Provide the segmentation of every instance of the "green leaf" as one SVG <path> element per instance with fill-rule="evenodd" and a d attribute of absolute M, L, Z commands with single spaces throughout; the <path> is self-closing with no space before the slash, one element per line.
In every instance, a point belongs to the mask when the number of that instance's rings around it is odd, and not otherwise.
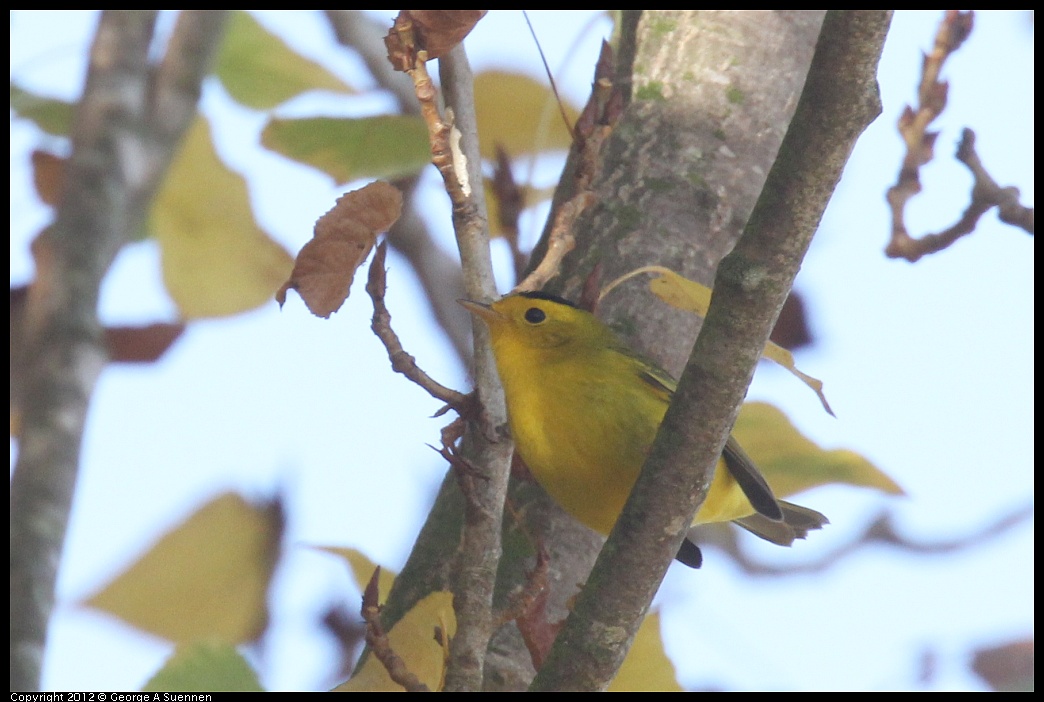
<path fill-rule="evenodd" d="M 73 111 L 73 104 L 53 98 L 47 98 L 28 91 L 18 86 L 12 82 L 10 89 L 10 107 L 19 116 L 30 120 L 46 133 L 56 136 L 66 136 L 70 133 Z"/>
<path fill-rule="evenodd" d="M 262 110 L 270 109 L 302 93 L 313 90 L 325 90 L 343 93 L 353 93 L 352 89 L 320 65 L 299 55 L 278 37 L 267 30 L 245 11 L 236 11 L 232 15 L 226 36 L 216 62 L 216 74 L 232 97 L 245 106 Z"/>
<path fill-rule="evenodd" d="M 417 173 L 431 160 L 427 129 L 423 121 L 418 117 L 387 115 L 360 119 L 320 117 L 299 119 L 271 119 L 264 129 L 261 139 L 264 146 L 289 158 L 320 169 L 340 184 L 362 178 L 393 179 Z"/>
<path fill-rule="evenodd" d="M 264 692 L 256 672 L 234 647 L 226 643 L 199 642 L 179 646 L 165 664 L 144 686 L 143 692 L 214 692 L 223 691 Z"/>

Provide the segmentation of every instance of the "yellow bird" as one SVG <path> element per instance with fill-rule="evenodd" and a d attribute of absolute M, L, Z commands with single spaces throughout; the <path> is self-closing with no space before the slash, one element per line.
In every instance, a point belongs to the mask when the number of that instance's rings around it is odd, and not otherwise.
<path fill-rule="evenodd" d="M 564 510 L 592 529 L 606 536 L 614 525 L 637 478 L 676 387 L 675 381 L 658 367 L 629 350 L 610 329 L 591 314 L 556 296 L 528 292 L 510 295 L 488 305 L 463 299 L 460 303 L 485 322 L 491 333 L 493 352 L 505 393 L 510 425 L 517 451 L 539 483 Z M 776 499 L 762 475 L 733 437 L 729 438 L 704 502 L 693 524 L 733 521 L 765 540 L 786 546 L 829 521 L 819 512 Z M 689 536 L 676 559 L 698 569 L 703 557 Z"/>

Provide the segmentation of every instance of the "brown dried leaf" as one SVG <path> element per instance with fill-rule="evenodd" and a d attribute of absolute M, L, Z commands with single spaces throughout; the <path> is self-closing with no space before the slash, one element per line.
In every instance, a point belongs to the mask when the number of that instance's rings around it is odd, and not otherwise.
<path fill-rule="evenodd" d="M 144 363 L 157 361 L 184 331 L 186 325 L 179 323 L 156 323 L 145 326 L 131 327 L 105 327 L 105 342 L 108 349 L 111 361 L 127 363 Z"/>
<path fill-rule="evenodd" d="M 398 189 L 384 181 L 375 181 L 357 190 L 348 192 L 338 199 L 335 207 L 316 222 L 316 235 L 331 233 L 336 233 L 339 226 L 345 226 L 356 222 L 375 232 L 384 232 L 400 217 L 402 206 L 402 194 Z"/>
<path fill-rule="evenodd" d="M 393 26 L 389 31 L 384 40 L 389 60 L 395 70 L 404 72 L 410 70 L 414 67 L 417 47 L 414 43 L 413 30 L 408 11 L 402 9 L 393 22 Z"/>
<path fill-rule="evenodd" d="M 548 582 L 550 558 L 545 548 L 541 545 L 537 550 L 537 560 L 533 571 L 528 574 L 523 590 L 512 604 L 513 612 L 509 613 L 518 628 L 535 669 L 540 669 L 565 621 L 550 622 L 548 618 L 548 605 L 551 589 Z"/>
<path fill-rule="evenodd" d="M 60 199 L 64 183 L 66 159 L 41 150 L 33 150 L 31 157 L 31 161 L 33 168 L 34 185 L 41 200 L 52 207 L 56 207 Z"/>
<path fill-rule="evenodd" d="M 809 345 L 813 341 L 803 300 L 799 293 L 792 291 L 787 297 L 770 337 L 770 341 L 784 348 L 792 351 Z"/>
<path fill-rule="evenodd" d="M 414 23 L 414 31 L 418 43 L 418 47 L 427 51 L 429 59 L 439 58 L 461 42 L 487 12 L 487 10 L 407 10 Z"/>
<path fill-rule="evenodd" d="M 1030 638 L 1016 641 L 990 648 L 983 648 L 976 651 L 973 658 L 972 669 L 979 675 L 996 691 L 1030 691 L 1034 690 L 1035 666 L 1034 640 Z"/>
<path fill-rule="evenodd" d="M 338 310 L 348 296 L 354 273 L 370 253 L 379 233 L 387 230 L 401 216 L 402 194 L 397 188 L 381 181 L 377 181 L 358 190 L 347 193 L 338 199 L 334 207 L 316 222 L 313 239 L 301 249 L 290 277 L 276 294 L 276 300 L 283 305 L 288 289 L 296 289 L 312 313 L 325 319 Z"/>
<path fill-rule="evenodd" d="M 523 192 L 516 181 L 512 172 L 510 156 L 501 145 L 497 144 L 495 148 L 496 153 L 493 176 L 491 183 L 493 194 L 497 204 L 497 215 L 499 227 L 506 233 L 513 248 L 517 245 L 518 223 L 522 211 L 525 205 Z"/>

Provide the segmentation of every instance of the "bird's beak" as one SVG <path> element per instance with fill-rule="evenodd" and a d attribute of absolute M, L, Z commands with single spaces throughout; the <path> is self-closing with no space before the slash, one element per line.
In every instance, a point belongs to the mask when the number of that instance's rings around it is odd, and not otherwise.
<path fill-rule="evenodd" d="M 491 305 L 487 303 L 482 303 L 465 299 L 458 299 L 457 302 L 470 312 L 477 316 L 488 324 L 503 319 L 503 315 L 492 309 Z"/>

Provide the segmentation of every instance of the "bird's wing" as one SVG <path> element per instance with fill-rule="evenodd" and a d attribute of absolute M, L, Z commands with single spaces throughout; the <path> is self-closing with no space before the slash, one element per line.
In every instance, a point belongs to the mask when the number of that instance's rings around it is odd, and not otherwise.
<path fill-rule="evenodd" d="M 723 457 L 727 468 L 757 513 L 775 522 L 783 521 L 784 514 L 771 489 L 752 460 L 740 446 L 734 437 L 730 435 L 723 452 Z"/>
<path fill-rule="evenodd" d="M 723 452 L 724 461 L 729 471 L 757 513 L 775 522 L 783 521 L 784 515 L 770 487 L 752 460 L 740 446 L 734 437 L 730 435 Z M 621 349 L 621 352 L 633 359 L 640 378 L 651 387 L 669 403 L 676 388 L 676 382 L 672 377 L 652 363 L 628 350 Z"/>

